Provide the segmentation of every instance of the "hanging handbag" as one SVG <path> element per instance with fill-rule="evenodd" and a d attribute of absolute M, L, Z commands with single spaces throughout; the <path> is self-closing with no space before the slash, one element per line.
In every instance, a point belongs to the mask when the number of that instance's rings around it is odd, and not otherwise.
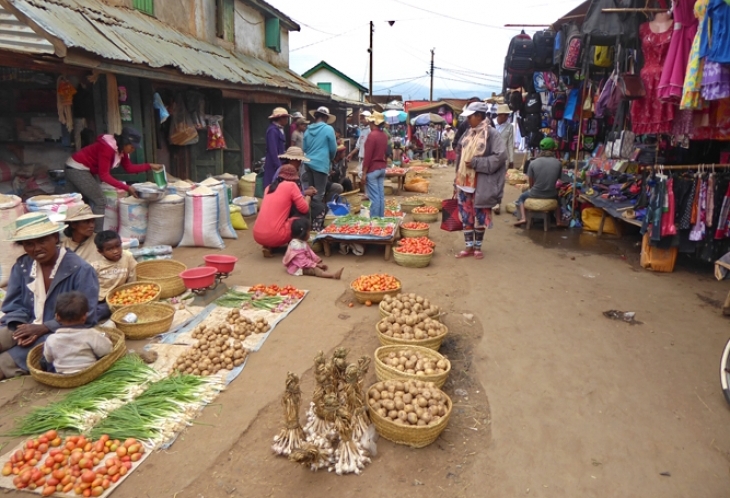
<path fill-rule="evenodd" d="M 646 96 L 646 91 L 641 76 L 634 73 L 634 62 L 633 55 L 628 55 L 628 62 L 629 72 L 623 73 L 619 76 L 617 84 L 622 96 L 623 100 L 635 100 L 643 98 Z"/>
<path fill-rule="evenodd" d="M 463 231 L 463 225 L 460 218 L 457 198 L 454 197 L 450 199 L 446 199 L 442 201 L 442 218 L 441 229 L 448 232 Z"/>

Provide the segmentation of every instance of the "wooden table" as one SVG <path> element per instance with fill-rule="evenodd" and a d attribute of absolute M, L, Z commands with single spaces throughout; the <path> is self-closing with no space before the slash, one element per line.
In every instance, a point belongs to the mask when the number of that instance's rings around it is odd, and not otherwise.
<path fill-rule="evenodd" d="M 335 235 L 330 235 L 323 239 L 318 239 L 322 241 L 325 256 L 327 257 L 331 256 L 331 243 L 353 243 L 365 245 L 376 245 L 385 246 L 385 261 L 390 261 L 392 253 L 392 248 L 395 243 L 399 230 L 396 229 L 392 238 L 388 239 L 357 239 L 349 238 L 345 239 L 339 238 Z"/>
<path fill-rule="evenodd" d="M 396 192 L 399 192 L 404 189 L 404 185 L 405 181 L 406 173 L 388 173 L 388 170 L 386 168 L 386 178 L 389 179 L 393 178 L 397 178 Z M 357 188 L 356 185 L 360 185 L 360 189 L 364 194 L 365 180 L 361 181 L 358 177 L 359 172 L 355 171 L 351 171 L 347 173 L 352 177 L 353 188 Z"/>
<path fill-rule="evenodd" d="M 622 216 L 622 212 L 618 208 L 614 207 L 610 201 L 607 201 L 598 197 L 590 197 L 582 193 L 579 197 L 580 201 L 589 203 L 602 210 L 602 215 L 597 234 L 599 238 L 603 233 L 606 217 L 611 216 L 621 221 L 635 226 L 642 227 L 643 222 L 635 219 L 629 219 Z"/>

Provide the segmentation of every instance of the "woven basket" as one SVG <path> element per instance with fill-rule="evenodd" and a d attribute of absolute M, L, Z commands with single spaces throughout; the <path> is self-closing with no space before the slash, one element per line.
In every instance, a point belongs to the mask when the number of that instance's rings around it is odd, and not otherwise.
<path fill-rule="evenodd" d="M 406 229 L 401 226 L 400 231 L 402 238 L 412 238 L 428 236 L 429 232 L 429 228 L 423 229 Z"/>
<path fill-rule="evenodd" d="M 330 225 L 335 221 L 336 217 L 333 215 L 326 215 L 323 222 L 323 226 L 326 227 Z"/>
<path fill-rule="evenodd" d="M 442 342 L 448 333 L 448 327 L 445 333 L 440 336 L 427 338 L 422 340 L 406 340 L 388 336 L 380 332 L 376 324 L 375 329 L 382 346 L 418 346 L 431 349 L 437 352 Z"/>
<path fill-rule="evenodd" d="M 396 264 L 404 267 L 419 268 L 427 267 L 430 263 L 434 253 L 433 251 L 429 254 L 409 254 L 400 252 L 395 248 L 392 249 L 393 255 Z"/>
<path fill-rule="evenodd" d="M 381 318 L 386 318 L 392 314 L 392 313 L 385 311 L 382 306 L 383 302 L 382 301 L 379 305 L 379 310 Z M 431 315 L 427 315 L 432 319 L 440 322 L 440 316 L 441 316 L 440 312 L 436 312 L 438 313 Z"/>
<path fill-rule="evenodd" d="M 554 211 L 558 208 L 558 201 L 554 199 L 543 199 L 529 198 L 524 201 L 524 206 L 526 210 L 541 212 L 545 212 Z"/>
<path fill-rule="evenodd" d="M 161 303 L 149 303 L 145 304 L 135 305 L 125 307 L 113 313 L 111 319 L 119 329 L 123 332 L 127 339 L 133 340 L 149 338 L 168 331 L 172 323 L 175 312 L 175 308 L 167 304 Z M 139 321 L 144 321 L 144 323 L 127 323 L 122 320 L 129 313 L 133 313 L 137 315 Z"/>
<path fill-rule="evenodd" d="M 124 334 L 120 331 L 112 328 L 100 327 L 96 327 L 96 329 L 105 333 L 113 343 L 113 349 L 109 354 L 103 357 L 91 366 L 79 372 L 72 374 L 63 374 L 51 373 L 43 371 L 40 366 L 40 362 L 43 351 L 43 344 L 36 345 L 29 353 L 27 357 L 27 362 L 31 376 L 38 382 L 47 385 L 58 388 L 74 388 L 88 383 L 94 380 L 107 370 L 120 358 L 127 352 Z"/>
<path fill-rule="evenodd" d="M 442 390 L 442 396 L 446 398 L 447 411 L 444 417 L 441 418 L 438 423 L 432 426 L 410 426 L 398 425 L 382 417 L 374 410 L 368 406 L 370 418 L 380 436 L 395 443 L 409 446 L 415 448 L 421 448 L 429 445 L 435 441 L 447 426 L 453 407 L 451 399 Z"/>
<path fill-rule="evenodd" d="M 401 202 L 401 211 L 405 212 L 406 213 L 411 213 L 414 208 L 417 207 L 423 206 L 425 204 L 421 201 L 413 202 L 409 203 L 409 202 L 405 201 Z"/>
<path fill-rule="evenodd" d="M 442 205 L 442 201 L 440 200 L 434 200 L 424 199 L 423 201 L 425 206 L 428 206 L 433 207 L 441 211 L 443 207 Z"/>
<path fill-rule="evenodd" d="M 389 196 L 390 196 L 394 195 L 395 191 L 395 189 L 392 185 L 388 184 L 385 184 L 384 187 L 384 195 Z"/>
<path fill-rule="evenodd" d="M 142 284 L 147 285 L 152 285 L 157 287 L 157 294 L 151 299 L 145 302 L 147 303 L 160 300 L 161 291 L 161 287 L 158 283 L 150 281 L 137 281 L 120 286 L 116 288 L 109 292 L 106 298 L 106 301 L 111 311 L 113 312 L 129 306 L 112 305 L 110 302 L 110 297 L 117 293 L 118 291 L 138 286 Z M 135 303 L 138 304 L 146 304 L 144 303 Z"/>
<path fill-rule="evenodd" d="M 351 209 L 351 213 L 355 214 L 359 212 L 361 208 L 361 204 L 362 200 L 360 194 L 360 189 L 355 189 L 355 190 L 348 192 L 340 194 L 340 197 L 346 199 L 349 204 Z"/>
<path fill-rule="evenodd" d="M 353 291 L 358 302 L 363 304 L 369 301 L 372 303 L 380 303 L 386 295 L 394 296 L 401 292 L 402 286 L 401 282 L 397 279 L 398 283 L 398 288 L 390 291 L 370 292 L 359 291 L 354 289 L 351 282 L 350 287 L 352 291 Z"/>
<path fill-rule="evenodd" d="M 429 214 L 423 213 L 420 214 L 416 213 L 411 213 L 414 221 L 422 222 L 431 223 L 438 221 L 439 215 L 438 213 Z"/>
<path fill-rule="evenodd" d="M 175 260 L 158 260 L 139 263 L 136 268 L 137 281 L 148 281 L 156 283 L 161 287 L 160 299 L 166 299 L 177 296 L 185 292 L 186 288 L 183 281 L 178 275 L 187 269 L 187 266 Z"/>
<path fill-rule="evenodd" d="M 386 346 L 382 346 L 374 352 L 376 377 L 381 381 L 392 380 L 411 380 L 415 381 L 420 380 L 426 382 L 433 382 L 437 387 L 441 388 L 447 379 L 451 369 L 451 365 L 449 360 L 437 352 L 431 349 L 422 347 Z M 448 364 L 445 372 L 440 374 L 418 376 L 418 375 L 402 372 L 384 363 L 383 359 L 387 357 L 389 353 L 401 351 L 406 349 L 410 349 L 436 361 L 443 360 Z"/>

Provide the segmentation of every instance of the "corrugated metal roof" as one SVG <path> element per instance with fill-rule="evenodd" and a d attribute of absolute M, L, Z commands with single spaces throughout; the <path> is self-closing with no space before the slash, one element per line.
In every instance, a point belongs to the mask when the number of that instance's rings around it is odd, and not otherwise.
<path fill-rule="evenodd" d="M 81 49 L 106 59 L 144 65 L 154 68 L 173 67 L 187 75 L 213 78 L 217 80 L 282 90 L 289 90 L 318 96 L 327 94 L 288 69 L 278 68 L 261 60 L 236 52 L 235 54 L 213 44 L 199 40 L 136 10 L 112 7 L 95 0 L 2 0 L 8 5 L 20 12 L 39 28 L 68 48 Z"/>
<path fill-rule="evenodd" d="M 55 50 L 52 44 L 46 39 L 38 35 L 31 29 L 10 12 L 0 6 L 0 50 L 6 50 L 17 52 L 40 54 L 53 54 Z"/>

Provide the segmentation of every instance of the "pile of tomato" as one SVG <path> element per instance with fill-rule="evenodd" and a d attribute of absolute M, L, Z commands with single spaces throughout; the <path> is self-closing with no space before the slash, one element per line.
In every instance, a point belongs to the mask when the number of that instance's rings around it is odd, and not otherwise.
<path fill-rule="evenodd" d="M 14 475 L 13 483 L 17 489 L 41 490 L 42 496 L 50 496 L 56 493 L 74 493 L 79 496 L 90 497 L 100 496 L 132 469 L 133 462 L 139 461 L 145 451 L 144 446 L 136 440 L 131 438 L 125 441 L 111 440 L 107 434 L 95 442 L 82 436 L 70 436 L 62 440 L 54 429 L 37 438 L 27 441 L 24 450 L 17 450 L 5 464 L 2 469 L 2 476 Z"/>
<path fill-rule="evenodd" d="M 401 217 L 405 214 L 401 211 L 393 210 L 389 209 L 385 209 L 384 214 L 385 217 Z"/>
<path fill-rule="evenodd" d="M 406 174 L 408 170 L 403 168 L 393 167 L 386 169 L 387 174 L 390 175 L 404 175 Z"/>
<path fill-rule="evenodd" d="M 379 292 L 396 290 L 400 288 L 400 282 L 393 276 L 386 274 L 375 274 L 371 275 L 366 275 L 358 277 L 351 285 L 353 289 L 363 292 Z"/>
<path fill-rule="evenodd" d="M 298 299 L 302 299 L 305 293 L 302 291 L 290 285 L 288 285 L 281 287 L 275 284 L 269 285 L 261 284 L 257 284 L 249 288 L 249 292 L 259 292 L 268 296 L 289 296 Z"/>
<path fill-rule="evenodd" d="M 125 306 L 146 303 L 152 301 L 158 293 L 159 289 L 158 285 L 148 284 L 140 284 L 113 292 L 108 300 L 109 304 L 116 306 Z"/>
<path fill-rule="evenodd" d="M 414 238 L 405 238 L 398 241 L 398 247 L 393 250 L 403 254 L 412 254 L 423 255 L 432 254 L 436 244 L 427 237 L 416 237 Z"/>
<path fill-rule="evenodd" d="M 431 206 L 418 206 L 420 207 L 415 207 L 412 211 L 412 213 L 417 214 L 436 214 L 440 211 L 435 207 Z"/>
<path fill-rule="evenodd" d="M 403 228 L 411 230 L 422 230 L 430 228 L 428 227 L 430 226 L 426 223 L 422 222 L 406 222 L 401 225 L 402 227 Z"/>
<path fill-rule="evenodd" d="M 358 235 L 367 236 L 390 237 L 394 234 L 394 228 L 392 225 L 382 226 L 367 224 L 343 224 L 339 225 L 331 224 L 324 229 L 322 233 L 337 235 Z"/>

